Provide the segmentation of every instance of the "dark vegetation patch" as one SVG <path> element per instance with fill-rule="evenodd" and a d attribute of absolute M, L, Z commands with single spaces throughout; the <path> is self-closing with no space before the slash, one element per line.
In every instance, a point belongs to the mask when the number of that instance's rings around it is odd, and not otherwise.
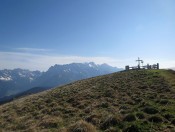
<path fill-rule="evenodd" d="M 136 125 L 132 125 L 130 126 L 123 131 L 125 132 L 141 132 L 141 131 Z"/>
<path fill-rule="evenodd" d="M 165 113 L 163 116 L 164 118 L 170 121 L 175 118 L 175 115 L 174 115 L 170 113 Z"/>
<path fill-rule="evenodd" d="M 155 114 L 159 112 L 157 109 L 151 106 L 146 106 L 143 110 L 145 113 L 150 114 Z"/>
<path fill-rule="evenodd" d="M 159 103 L 163 105 L 165 105 L 169 103 L 169 100 L 167 99 L 161 99 Z"/>
<path fill-rule="evenodd" d="M 108 128 L 112 126 L 114 126 L 118 124 L 119 124 L 120 120 L 119 122 L 119 118 L 118 120 L 115 116 L 110 116 L 108 117 L 102 121 L 100 127 L 102 130 L 106 130 Z"/>
<path fill-rule="evenodd" d="M 139 112 L 141 113 L 136 113 L 136 117 L 139 119 L 144 119 L 145 117 L 144 113 L 143 113 Z"/>
<path fill-rule="evenodd" d="M 129 114 L 125 116 L 123 120 L 124 121 L 131 122 L 136 120 L 136 118 L 135 114 Z"/>
<path fill-rule="evenodd" d="M 173 119 L 171 123 L 174 125 L 175 125 L 175 119 Z"/>
<path fill-rule="evenodd" d="M 153 116 L 148 119 L 150 122 L 159 123 L 163 121 L 161 117 L 159 116 Z"/>

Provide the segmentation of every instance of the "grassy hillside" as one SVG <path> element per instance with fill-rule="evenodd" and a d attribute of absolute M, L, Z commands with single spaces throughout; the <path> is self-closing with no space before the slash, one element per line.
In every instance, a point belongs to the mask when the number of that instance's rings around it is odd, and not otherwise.
<path fill-rule="evenodd" d="M 0 131 L 49 131 L 72 132 L 99 132 L 103 131 L 108 132 L 113 132 L 122 131 L 127 132 L 152 131 L 150 132 L 159 131 L 175 131 L 175 72 L 168 70 L 141 70 L 139 71 L 135 71 L 121 72 L 80 81 L 48 91 L 17 100 L 7 104 L 0 106 Z"/>

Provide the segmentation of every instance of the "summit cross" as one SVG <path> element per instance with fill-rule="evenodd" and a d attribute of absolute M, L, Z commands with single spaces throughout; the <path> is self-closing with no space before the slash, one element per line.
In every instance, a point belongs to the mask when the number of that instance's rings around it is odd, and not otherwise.
<path fill-rule="evenodd" d="M 143 60 L 140 60 L 139 56 L 138 58 L 139 59 L 135 61 L 138 61 L 138 65 L 140 68 L 140 61 L 142 64 Z"/>

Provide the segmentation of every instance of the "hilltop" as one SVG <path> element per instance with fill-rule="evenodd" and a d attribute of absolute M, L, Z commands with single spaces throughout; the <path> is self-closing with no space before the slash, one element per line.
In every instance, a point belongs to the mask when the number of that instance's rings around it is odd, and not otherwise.
<path fill-rule="evenodd" d="M 67 85 L 55 88 L 54 89 L 37 94 L 28 96 L 0 106 L 0 130 L 5 131 L 49 131 L 72 132 L 70 131 L 79 132 L 87 132 L 85 131 L 94 132 L 98 131 L 113 132 L 122 131 L 126 132 L 153 131 L 175 131 L 175 72 L 170 70 L 132 70 L 130 71 L 125 71 L 96 77 L 71 83 Z"/>

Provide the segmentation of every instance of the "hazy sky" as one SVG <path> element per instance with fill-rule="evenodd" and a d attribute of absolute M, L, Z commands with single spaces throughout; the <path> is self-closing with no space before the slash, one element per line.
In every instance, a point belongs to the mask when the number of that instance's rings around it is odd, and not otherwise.
<path fill-rule="evenodd" d="M 175 67 L 175 0 L 0 0 L 0 69 L 12 69 L 16 67 L 34 70 L 47 70 L 51 65 L 58 64 L 62 64 L 74 62 L 86 62 L 93 61 L 99 64 L 102 63 L 107 63 L 113 66 L 122 67 L 128 64 L 132 65 L 136 65 L 135 59 L 139 57 L 143 59 L 145 63 L 155 63 L 159 62 L 161 68 Z"/>

